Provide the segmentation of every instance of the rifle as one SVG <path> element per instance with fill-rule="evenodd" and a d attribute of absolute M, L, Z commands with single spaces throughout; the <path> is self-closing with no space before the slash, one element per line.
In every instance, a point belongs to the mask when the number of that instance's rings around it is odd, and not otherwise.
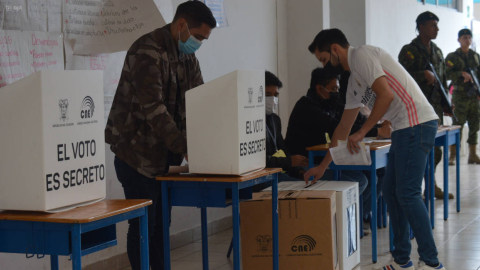
<path fill-rule="evenodd" d="M 465 73 L 466 71 L 471 76 L 473 81 L 472 86 L 467 93 L 467 95 L 471 97 L 472 96 L 476 94 L 476 95 L 480 97 L 480 85 L 477 76 L 476 76 L 474 71 L 469 67 L 465 69 Z"/>
<path fill-rule="evenodd" d="M 435 97 L 436 92 L 440 92 L 441 99 L 441 103 L 444 108 L 445 112 L 451 114 L 453 119 L 457 122 L 458 122 L 458 120 L 454 114 L 452 105 L 447 93 L 448 93 L 444 88 L 438 75 L 437 74 L 433 65 L 431 62 L 428 62 L 427 69 L 431 71 L 434 75 L 436 80 L 434 86 L 434 90 L 433 88 L 431 100 L 434 100 L 434 95 Z"/>

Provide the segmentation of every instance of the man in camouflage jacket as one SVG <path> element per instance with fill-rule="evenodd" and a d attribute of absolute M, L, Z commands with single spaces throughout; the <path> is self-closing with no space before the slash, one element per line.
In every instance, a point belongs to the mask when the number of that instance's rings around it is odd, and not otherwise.
<path fill-rule="evenodd" d="M 148 217 L 150 241 L 150 263 L 152 270 L 163 269 L 163 239 L 161 193 L 161 185 L 154 177 L 166 174 L 170 165 L 180 165 L 184 156 L 188 158 L 187 153 L 185 107 L 185 92 L 202 84 L 203 80 L 199 63 L 193 52 L 201 46 L 201 41 L 208 38 L 212 30 L 216 25 L 216 21 L 208 7 L 200 1 L 188 1 L 178 6 L 173 22 L 139 38 L 127 52 L 120 80 L 112 106 L 105 131 L 105 138 L 115 156 L 114 164 L 117 176 L 123 187 L 126 199 L 150 199 L 153 203 L 148 210 Z M 139 236 L 139 227 L 138 220 L 129 220 L 129 229 L 127 239 L 127 252 L 133 270 L 140 269 Z"/>
<path fill-rule="evenodd" d="M 442 85 L 446 88 L 445 64 L 442 52 L 432 40 L 436 38 L 439 30 L 437 24 L 439 20 L 435 14 L 427 11 L 419 15 L 416 21 L 419 34 L 411 43 L 403 47 L 399 55 L 399 61 L 403 66 L 415 80 L 439 117 L 439 125 L 443 125 L 443 119 L 444 109 L 441 103 L 441 96 L 434 87 L 435 79 L 433 73 L 427 69 L 429 61 L 433 65 Z M 434 151 L 435 155 L 435 167 L 440 162 L 442 155 L 442 151 L 440 147 L 435 147 Z M 435 184 L 435 197 L 439 199 L 443 199 L 443 191 Z M 449 194 L 451 200 L 454 194 Z"/>
<path fill-rule="evenodd" d="M 480 159 L 476 152 L 476 147 L 478 143 L 478 132 L 480 124 L 480 105 L 474 88 L 472 76 L 465 70 L 470 68 L 478 78 L 479 73 L 480 55 L 469 48 L 472 43 L 472 32 L 468 29 L 463 29 L 459 31 L 458 38 L 461 48 L 447 55 L 446 62 L 446 69 L 447 79 L 452 80 L 454 88 L 453 95 L 453 102 L 456 108 L 455 112 L 458 120 L 458 122 L 454 120 L 453 124 L 462 126 L 460 134 L 461 137 L 465 122 L 468 122 L 469 132 L 467 143 L 469 144 L 469 151 L 468 164 L 480 164 Z M 453 144 L 450 148 L 451 154 L 449 160 L 449 165 L 454 165 L 454 161 L 456 154 L 456 148 Z"/>

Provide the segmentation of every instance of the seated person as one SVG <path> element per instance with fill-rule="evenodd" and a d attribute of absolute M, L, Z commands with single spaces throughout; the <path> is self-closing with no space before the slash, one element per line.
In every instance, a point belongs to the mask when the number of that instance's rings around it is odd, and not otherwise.
<path fill-rule="evenodd" d="M 278 178 L 279 182 L 284 181 L 294 181 L 303 180 L 304 168 L 308 166 L 308 160 L 306 157 L 299 155 L 294 155 L 292 156 L 285 146 L 283 137 L 281 133 L 281 119 L 276 113 L 278 105 L 279 89 L 283 86 L 282 82 L 272 73 L 266 70 L 265 75 L 265 88 L 266 128 L 266 168 L 281 168 L 285 171 L 278 174 Z M 265 185 L 258 185 L 258 187 L 253 187 L 255 192 L 264 189 L 271 184 L 267 184 Z"/>
<path fill-rule="evenodd" d="M 286 145 L 292 154 L 308 157 L 307 147 L 328 143 L 335 129 L 339 123 L 344 109 L 345 101 L 345 96 L 342 97 L 339 91 L 339 81 L 337 77 L 326 72 L 321 68 L 316 68 L 312 73 L 310 88 L 305 96 L 296 103 L 289 120 L 286 139 Z M 389 138 L 391 133 L 390 125 L 387 122 L 382 125 L 372 129 L 365 137 L 376 137 Z M 362 186 L 359 182 L 359 191 L 363 196 L 364 213 L 367 215 L 371 210 L 371 189 L 369 185 Z M 361 178 L 370 179 L 370 172 L 342 171 L 340 180 L 345 181 L 351 181 L 344 178 L 346 177 Z M 367 118 L 359 113 L 356 121 L 351 131 L 352 134 L 359 130 Z M 379 169 L 377 174 L 379 185 L 377 185 L 377 195 L 379 196 L 384 173 L 384 169 Z M 333 179 L 333 171 L 328 170 L 321 179 L 324 180 L 329 180 Z M 342 81 L 348 81 L 349 74 L 342 74 Z M 324 157 L 315 157 L 315 164 L 319 164 Z M 367 234 L 369 226 L 365 226 Z"/>

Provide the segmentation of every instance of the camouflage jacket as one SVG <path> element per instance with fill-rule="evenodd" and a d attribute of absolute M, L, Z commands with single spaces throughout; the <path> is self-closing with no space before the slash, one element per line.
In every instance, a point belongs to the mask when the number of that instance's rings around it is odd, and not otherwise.
<path fill-rule="evenodd" d="M 448 54 L 445 61 L 446 63 L 446 69 L 447 79 L 452 81 L 454 86 L 454 90 L 458 90 L 463 91 L 469 90 L 472 86 L 470 82 L 464 83 L 464 79 L 462 75 L 462 71 L 464 71 L 468 68 L 472 69 L 477 77 L 477 79 L 479 75 L 479 71 L 478 67 L 480 64 L 480 58 L 479 54 L 470 49 L 467 56 L 462 52 L 461 47 L 454 52 Z"/>
<path fill-rule="evenodd" d="M 178 52 L 176 44 L 171 35 L 169 24 L 164 27 L 155 30 L 139 38 L 128 50 L 119 82 L 108 119 L 105 131 L 105 139 L 116 156 L 144 175 L 152 178 L 164 174 L 168 159 L 178 161 L 187 153 L 185 107 L 185 92 L 203 83 L 199 62 L 194 54 L 188 55 Z"/>
<path fill-rule="evenodd" d="M 407 71 L 415 80 L 428 100 L 433 104 L 441 104 L 441 98 L 440 94 L 434 95 L 434 100 L 431 99 L 433 90 L 432 86 L 427 85 L 427 80 L 424 74 L 429 61 L 432 63 L 441 82 L 446 90 L 447 84 L 446 86 L 445 64 L 443 55 L 441 50 L 437 47 L 435 43 L 431 42 L 431 47 L 432 51 L 430 55 L 418 37 L 409 44 L 403 47 L 399 55 L 399 61 Z"/>

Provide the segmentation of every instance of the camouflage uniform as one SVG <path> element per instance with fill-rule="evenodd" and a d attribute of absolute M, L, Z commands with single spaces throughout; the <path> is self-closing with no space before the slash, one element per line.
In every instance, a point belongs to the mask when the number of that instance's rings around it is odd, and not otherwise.
<path fill-rule="evenodd" d="M 403 47 L 399 55 L 399 61 L 408 72 L 415 80 L 439 117 L 439 124 L 443 125 L 443 107 L 441 104 L 441 98 L 440 93 L 433 94 L 434 87 L 427 85 L 427 80 L 424 74 L 429 61 L 431 62 L 443 86 L 447 89 L 445 70 L 445 64 L 442 52 L 435 43 L 431 42 L 431 47 L 432 51 L 429 53 L 421 41 L 419 37 L 417 37 L 409 44 Z M 435 166 L 440 162 L 442 155 L 442 151 L 440 147 L 435 147 Z"/>
<path fill-rule="evenodd" d="M 170 23 L 141 37 L 132 45 L 127 54 L 119 83 L 108 119 L 105 134 L 106 143 L 110 144 L 115 155 L 140 173 L 150 178 L 165 174 L 168 159 L 171 164 L 179 163 L 187 152 L 185 110 L 185 92 L 203 83 L 199 62 L 194 54 L 179 53 L 175 42 L 172 38 L 170 30 Z"/>
<path fill-rule="evenodd" d="M 458 119 L 458 122 L 454 121 L 454 125 L 462 125 L 462 130 L 464 125 L 468 120 L 469 130 L 469 136 L 467 142 L 471 145 L 478 145 L 478 131 L 480 127 L 480 103 L 476 97 L 476 93 L 468 94 L 468 92 L 472 86 L 471 82 L 464 83 L 464 79 L 461 72 L 470 67 L 476 74 L 477 78 L 480 76 L 478 68 L 480 64 L 480 55 L 469 49 L 468 56 L 464 54 L 460 48 L 454 52 L 447 55 L 446 62 L 447 70 L 446 68 L 447 79 L 452 80 L 454 86 L 453 97 L 453 102 L 455 106 L 455 113 Z"/>

